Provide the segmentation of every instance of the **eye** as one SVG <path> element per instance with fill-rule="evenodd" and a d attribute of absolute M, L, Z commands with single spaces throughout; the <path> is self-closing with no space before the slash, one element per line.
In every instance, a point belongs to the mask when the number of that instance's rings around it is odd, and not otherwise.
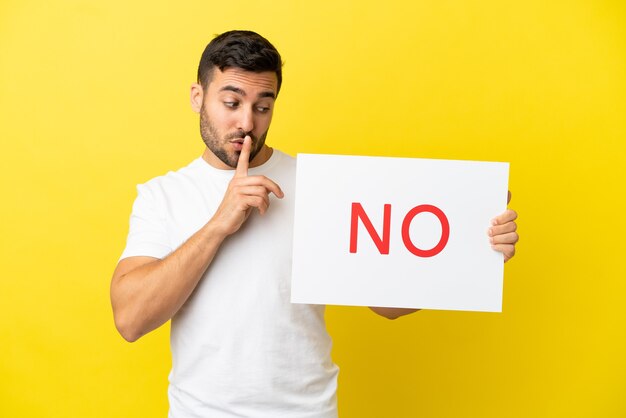
<path fill-rule="evenodd" d="M 269 112 L 270 108 L 271 107 L 267 107 L 259 106 L 258 105 L 257 110 L 260 113 L 265 113 Z"/>
<path fill-rule="evenodd" d="M 234 101 L 227 101 L 223 102 L 226 107 L 231 108 L 236 108 L 239 104 L 238 102 Z"/>

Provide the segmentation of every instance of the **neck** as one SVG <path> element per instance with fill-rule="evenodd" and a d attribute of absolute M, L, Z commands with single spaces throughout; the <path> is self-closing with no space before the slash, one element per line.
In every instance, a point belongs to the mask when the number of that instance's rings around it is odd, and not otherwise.
<path fill-rule="evenodd" d="M 273 153 L 273 149 L 270 147 L 264 144 L 252 161 L 250 161 L 249 168 L 253 168 L 261 165 L 267 162 L 271 157 Z"/>

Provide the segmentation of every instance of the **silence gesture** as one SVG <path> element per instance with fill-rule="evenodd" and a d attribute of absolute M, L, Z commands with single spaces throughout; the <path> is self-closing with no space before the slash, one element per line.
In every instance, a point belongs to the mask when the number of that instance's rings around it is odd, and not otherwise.
<path fill-rule="evenodd" d="M 269 193 L 273 193 L 277 198 L 283 198 L 284 194 L 277 184 L 265 176 L 249 176 L 248 171 L 251 145 L 251 136 L 245 136 L 236 170 L 223 199 L 212 220 L 225 235 L 229 235 L 237 231 L 246 220 L 254 207 L 263 215 L 268 209 L 270 204 Z"/>

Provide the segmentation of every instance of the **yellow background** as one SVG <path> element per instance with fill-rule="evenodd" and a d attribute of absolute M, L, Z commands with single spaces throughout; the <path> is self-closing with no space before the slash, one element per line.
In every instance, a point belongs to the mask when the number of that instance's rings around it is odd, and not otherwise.
<path fill-rule="evenodd" d="M 188 93 L 201 52 L 213 35 L 236 27 L 257 30 L 275 44 L 285 59 L 284 80 L 268 142 L 283 151 L 511 161 L 512 207 L 520 212 L 518 255 L 506 268 L 503 314 L 426 311 L 395 321 L 382 320 L 364 308 L 330 307 L 327 316 L 340 374 L 339 405 L 341 418 L 470 417 L 626 417 L 626 293 L 624 203 L 626 147 L 626 3 L 619 0 L 435 1 L 169 1 L 1 0 L 0 11 L 1 258 L 0 305 L 0 417 L 154 417 L 167 415 L 166 384 L 170 365 L 167 326 L 130 345 L 114 329 L 108 294 L 110 275 L 123 248 L 136 184 L 184 165 L 202 152 L 197 117 L 188 106 Z"/>

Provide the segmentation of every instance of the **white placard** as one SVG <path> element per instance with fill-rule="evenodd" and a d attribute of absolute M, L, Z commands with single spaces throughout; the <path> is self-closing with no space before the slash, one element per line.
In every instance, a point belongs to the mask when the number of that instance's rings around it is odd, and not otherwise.
<path fill-rule="evenodd" d="M 502 308 L 503 255 L 491 249 L 487 233 L 491 219 L 506 209 L 509 163 L 300 154 L 297 158 L 297 170 L 291 301 L 297 303 L 396 307 L 500 312 Z"/>

